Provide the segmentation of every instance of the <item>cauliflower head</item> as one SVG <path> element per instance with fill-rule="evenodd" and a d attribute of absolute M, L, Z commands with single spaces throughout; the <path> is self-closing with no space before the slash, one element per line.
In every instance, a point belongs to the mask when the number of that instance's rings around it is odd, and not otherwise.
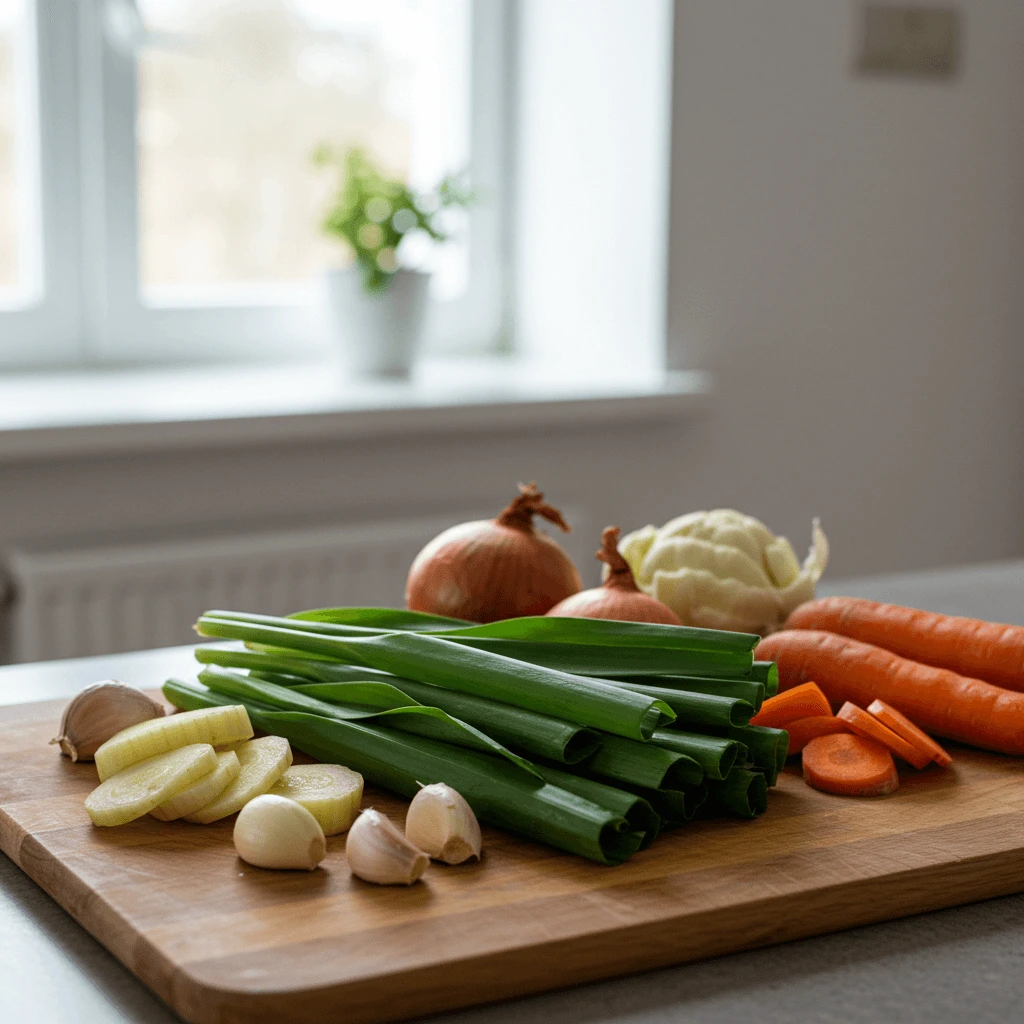
<path fill-rule="evenodd" d="M 671 608 L 686 625 L 763 634 L 779 629 L 794 607 L 813 598 L 816 585 L 828 562 L 829 546 L 817 518 L 812 521 L 812 545 L 802 566 L 787 538 L 775 536 L 761 521 L 728 508 L 690 513 L 673 519 L 659 529 L 650 524 L 623 537 L 618 549 L 631 567 L 638 586 Z"/>

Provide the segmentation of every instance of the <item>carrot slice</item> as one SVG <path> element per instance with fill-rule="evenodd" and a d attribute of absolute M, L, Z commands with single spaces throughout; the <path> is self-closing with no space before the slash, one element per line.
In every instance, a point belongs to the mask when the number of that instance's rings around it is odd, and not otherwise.
<path fill-rule="evenodd" d="M 844 721 L 833 716 L 811 716 L 795 720 L 787 724 L 785 728 L 789 736 L 788 755 L 800 753 L 809 741 L 819 736 L 843 733 L 849 733 L 850 729 Z"/>
<path fill-rule="evenodd" d="M 899 781 L 894 762 L 888 749 L 873 740 L 846 733 L 818 737 L 808 742 L 802 753 L 803 776 L 808 785 L 828 793 L 853 796 L 872 796 L 889 794 L 898 788 Z"/>
<path fill-rule="evenodd" d="M 809 682 L 790 689 L 764 701 L 759 712 L 750 720 L 750 724 L 775 728 L 785 728 L 788 723 L 801 718 L 816 716 L 832 716 L 830 703 L 815 682 Z"/>
<path fill-rule="evenodd" d="M 951 763 L 952 757 L 936 742 L 902 714 L 882 701 L 877 699 L 868 706 L 867 711 L 892 731 L 920 750 L 939 765 L 945 766 Z"/>
<path fill-rule="evenodd" d="M 850 702 L 845 702 L 836 716 L 845 721 L 853 733 L 877 741 L 916 768 L 921 769 L 930 762 L 931 757 L 918 748 L 909 743 L 882 723 L 876 718 Z"/>

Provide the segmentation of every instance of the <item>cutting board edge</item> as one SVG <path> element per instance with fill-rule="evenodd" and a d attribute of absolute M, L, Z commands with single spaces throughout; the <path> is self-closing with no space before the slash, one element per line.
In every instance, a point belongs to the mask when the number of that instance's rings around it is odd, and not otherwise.
<path fill-rule="evenodd" d="M 788 893 L 743 906 L 665 918 L 640 925 L 625 924 L 596 933 L 464 958 L 441 966 L 420 966 L 379 977 L 368 977 L 319 988 L 260 992 L 213 983 L 204 977 L 203 964 L 174 964 L 143 936 L 125 928 L 115 911 L 29 833 L 11 859 L 68 913 L 169 1006 L 192 1024 L 297 1024 L 329 1017 L 345 1024 L 381 1024 L 471 1007 L 658 969 L 1024 891 L 1024 849 L 995 849 L 951 862 L 914 867 L 870 880 L 854 879 L 817 889 L 809 913 L 806 893 Z M 865 885 L 871 885 L 873 900 L 863 899 Z M 0 845 L 10 857 L 9 842 Z"/>
<path fill-rule="evenodd" d="M 324 1017 L 327 1006 L 339 1024 L 385 1024 L 519 998 L 645 972 L 947 908 L 1024 891 L 1024 849 L 1003 849 L 953 862 L 909 869 L 874 880 L 876 898 L 868 904 L 856 898 L 865 881 L 852 879 L 817 891 L 814 915 L 786 917 L 791 905 L 806 902 L 802 894 L 787 894 L 762 901 L 752 913 L 749 907 L 666 918 L 653 925 L 623 926 L 603 932 L 463 959 L 440 967 L 433 965 L 301 991 L 252 992 L 206 983 L 196 965 L 173 968 L 174 990 L 166 1001 L 191 1024 L 302 1024 Z M 654 946 L 657 953 L 630 954 L 631 939 L 642 936 L 644 949 Z M 741 943 L 734 941 L 739 917 L 746 924 L 749 937 Z M 701 933 L 700 949 L 687 935 Z"/>

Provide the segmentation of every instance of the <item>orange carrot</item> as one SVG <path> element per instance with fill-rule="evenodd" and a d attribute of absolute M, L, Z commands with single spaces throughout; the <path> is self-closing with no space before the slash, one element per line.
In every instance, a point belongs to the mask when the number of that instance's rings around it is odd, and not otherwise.
<path fill-rule="evenodd" d="M 819 630 L 836 633 L 889 650 L 903 657 L 925 664 L 948 669 L 962 675 L 983 680 L 1015 691 L 1024 691 L 1024 626 L 999 624 L 969 618 L 950 616 L 897 605 L 887 604 L 857 598 L 829 597 L 808 602 L 798 607 L 789 617 L 785 628 Z"/>
<path fill-rule="evenodd" d="M 751 725 L 779 728 L 786 728 L 787 723 L 801 718 L 819 715 L 831 716 L 832 712 L 827 697 L 814 682 L 809 682 L 763 701 L 760 711 L 750 721 Z"/>
<path fill-rule="evenodd" d="M 805 717 L 788 723 L 785 728 L 789 736 L 788 755 L 792 755 L 801 752 L 810 740 L 825 735 L 830 735 L 850 732 L 849 728 L 845 722 L 830 715 Z"/>
<path fill-rule="evenodd" d="M 884 725 L 918 748 L 938 765 L 945 766 L 951 763 L 952 757 L 938 744 L 903 715 L 882 701 L 877 699 L 868 706 L 867 711 Z"/>
<path fill-rule="evenodd" d="M 870 739 L 848 733 L 822 736 L 811 740 L 802 751 L 802 770 L 805 781 L 814 788 L 837 795 L 866 796 L 886 795 L 898 789 L 899 780 L 891 754 L 884 746 Z"/>
<path fill-rule="evenodd" d="M 877 647 L 831 633 L 806 630 L 782 630 L 762 640 L 756 650 L 756 659 L 777 661 L 782 691 L 814 679 L 835 707 L 848 700 L 863 708 L 877 698 L 894 707 L 925 732 L 998 752 L 1016 755 L 1024 754 L 1024 694 L 1011 692 L 943 669 L 922 665 Z"/>
<path fill-rule="evenodd" d="M 847 701 L 838 712 L 836 716 L 846 722 L 852 732 L 863 737 L 877 741 L 917 769 L 923 769 L 932 759 L 918 748 L 909 743 L 867 712 Z"/>

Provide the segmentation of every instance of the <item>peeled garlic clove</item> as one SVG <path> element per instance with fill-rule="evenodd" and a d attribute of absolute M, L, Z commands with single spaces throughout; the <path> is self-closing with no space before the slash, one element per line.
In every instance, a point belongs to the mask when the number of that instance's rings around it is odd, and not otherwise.
<path fill-rule="evenodd" d="M 429 857 L 412 843 L 382 814 L 371 808 L 363 811 L 350 828 L 346 843 L 346 856 L 353 874 L 366 881 L 381 884 L 401 884 L 410 885 L 417 881 L 429 863 Z"/>
<path fill-rule="evenodd" d="M 107 680 L 86 687 L 73 698 L 64 710 L 60 725 L 60 735 L 49 742 L 60 745 L 61 751 L 74 762 L 92 760 L 97 749 L 106 741 L 127 727 L 165 715 L 164 707 L 139 690 L 115 680 Z"/>
<path fill-rule="evenodd" d="M 326 855 L 326 841 L 320 825 L 311 813 L 299 804 L 284 797 L 265 794 L 248 801 L 239 813 L 233 830 L 233 841 L 239 857 L 248 863 L 261 868 L 314 870 Z"/>
<path fill-rule="evenodd" d="M 432 858 L 451 864 L 460 864 L 471 857 L 480 858 L 482 842 L 480 827 L 473 810 L 459 793 L 442 782 L 422 787 L 411 802 L 407 816 L 405 830 L 408 839 Z"/>

